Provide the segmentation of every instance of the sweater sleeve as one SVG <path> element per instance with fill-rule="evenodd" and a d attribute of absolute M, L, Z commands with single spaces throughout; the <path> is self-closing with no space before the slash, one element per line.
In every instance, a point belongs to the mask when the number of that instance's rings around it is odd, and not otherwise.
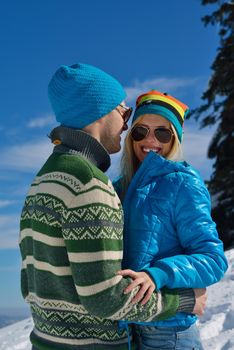
<path fill-rule="evenodd" d="M 161 293 L 154 293 L 149 302 L 143 307 L 131 304 L 131 300 L 137 291 L 135 289 L 130 295 L 122 293 L 131 280 L 115 274 L 121 267 L 121 262 L 123 254 L 123 224 L 122 220 L 123 216 L 121 204 L 112 186 L 106 186 L 98 180 L 92 180 L 92 186 L 87 185 L 79 191 L 68 206 L 64 210 L 63 214 L 62 231 L 65 242 L 73 280 L 80 301 L 88 312 L 99 317 L 113 319 L 127 319 L 130 321 L 139 321 L 143 322 L 157 319 L 158 316 L 166 318 L 173 316 L 179 309 L 188 311 L 188 300 L 185 300 L 186 291 L 168 291 L 166 290 Z M 194 296 L 192 291 L 190 291 L 189 304 L 190 302 L 189 311 L 191 312 L 194 305 Z"/>
<path fill-rule="evenodd" d="M 223 276 L 227 268 L 227 261 L 223 249 L 223 243 L 219 238 L 216 230 L 216 226 L 211 217 L 210 212 L 210 199 L 209 194 L 203 182 L 198 178 L 190 176 L 184 176 L 183 180 L 180 185 L 175 202 L 172 215 L 179 241 L 183 251 L 183 254 L 160 259 L 154 263 L 154 267 L 144 269 L 149 273 L 156 283 L 159 289 L 166 285 L 169 288 L 201 288 L 206 287 L 220 280 Z"/>

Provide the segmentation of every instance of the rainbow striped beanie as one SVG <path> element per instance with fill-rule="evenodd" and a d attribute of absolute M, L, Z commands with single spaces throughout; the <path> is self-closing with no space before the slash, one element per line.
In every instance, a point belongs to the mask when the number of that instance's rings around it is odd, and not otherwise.
<path fill-rule="evenodd" d="M 77 63 L 70 66 L 63 65 L 57 69 L 50 81 L 48 87 L 48 91 L 49 99 L 56 117 L 57 122 L 64 126 L 81 129 L 99 119 L 114 110 L 126 97 L 126 93 L 120 83 L 114 78 L 100 69 L 87 64 Z"/>
<path fill-rule="evenodd" d="M 188 106 L 181 102 L 175 98 L 165 93 L 160 92 L 155 90 L 152 90 L 148 92 L 139 96 L 136 101 L 136 107 L 135 112 L 132 119 L 132 123 L 140 116 L 147 114 L 157 114 L 169 120 L 174 126 L 178 136 L 180 143 L 182 140 L 183 126 L 184 120 L 188 114 L 189 110 Z"/>

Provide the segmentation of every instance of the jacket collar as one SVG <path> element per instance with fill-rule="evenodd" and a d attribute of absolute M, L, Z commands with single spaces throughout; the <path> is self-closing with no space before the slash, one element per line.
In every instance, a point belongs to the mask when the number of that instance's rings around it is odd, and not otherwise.
<path fill-rule="evenodd" d="M 152 181 L 158 177 L 169 174 L 174 172 L 181 172 L 189 174 L 196 177 L 200 177 L 197 171 L 192 167 L 185 161 L 176 161 L 168 160 L 152 151 L 145 157 L 145 158 L 138 169 L 133 178 L 132 182 L 143 185 Z"/>

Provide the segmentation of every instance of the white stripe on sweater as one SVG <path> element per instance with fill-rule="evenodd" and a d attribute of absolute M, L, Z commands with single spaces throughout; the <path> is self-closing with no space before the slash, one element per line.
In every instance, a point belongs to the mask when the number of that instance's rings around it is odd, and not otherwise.
<path fill-rule="evenodd" d="M 81 194 L 77 196 L 76 197 L 70 205 L 70 208 L 73 208 L 77 206 L 79 207 L 91 204 L 98 203 L 106 205 L 111 207 L 111 208 L 119 210 L 119 202 L 118 197 L 114 197 L 110 196 L 110 194 L 103 191 L 99 189 L 93 189 L 92 191 Z"/>
<path fill-rule="evenodd" d="M 108 178 L 108 183 L 106 184 L 96 178 L 92 178 L 88 183 L 84 185 L 81 181 L 74 176 L 70 174 L 62 172 L 58 172 L 54 171 L 54 172 L 44 174 L 41 176 L 37 176 L 34 181 L 32 185 L 38 185 L 43 181 L 56 181 L 67 186 L 72 190 L 78 193 L 78 192 L 82 191 L 86 191 L 90 189 L 95 186 L 97 186 L 109 192 L 114 194 L 115 192 L 112 184 L 110 180 Z"/>
<path fill-rule="evenodd" d="M 114 286 L 114 285 L 118 284 L 123 277 L 118 275 L 119 276 L 115 276 L 108 280 L 103 281 L 98 283 L 87 286 L 80 286 L 76 285 L 76 287 L 77 291 L 80 296 L 89 296 L 94 295 L 107 289 Z"/>
<path fill-rule="evenodd" d="M 66 185 L 76 192 L 80 190 L 83 186 L 82 182 L 74 176 L 70 174 L 62 172 L 57 171 L 53 171 L 42 175 L 43 176 L 37 176 L 34 181 L 33 184 L 33 185 L 37 185 L 41 182 L 46 181 L 50 182 L 51 181 L 56 181 L 61 183 L 62 184 Z"/>
<path fill-rule="evenodd" d="M 97 261 L 112 260 L 122 260 L 123 256 L 123 251 L 99 251 L 97 252 L 90 252 L 80 253 L 82 252 L 74 253 L 68 253 L 69 259 L 70 262 L 77 263 L 93 262 Z"/>
<path fill-rule="evenodd" d="M 114 341 L 101 341 L 103 340 L 93 338 L 73 339 L 58 337 L 46 334 L 41 332 L 35 328 L 33 330 L 34 333 L 43 339 L 49 340 L 53 342 L 62 343 L 60 344 L 79 345 L 98 344 L 109 345 L 107 346 L 122 344 L 126 344 L 127 346 L 128 339 L 127 337 L 119 339 L 120 340 Z M 101 323 L 100 328 L 102 325 Z M 130 339 L 131 341 L 131 336 Z"/>
<path fill-rule="evenodd" d="M 50 272 L 58 276 L 67 276 L 71 275 L 71 270 L 70 266 L 55 266 L 48 263 L 36 260 L 33 256 L 27 256 L 25 260 L 24 259 L 22 263 L 22 267 L 24 270 L 27 266 L 28 265 L 33 265 L 36 269 L 45 271 Z"/>
<path fill-rule="evenodd" d="M 35 240 L 46 244 L 50 246 L 56 246 L 61 247 L 65 246 L 65 243 L 63 238 L 52 237 L 43 233 L 38 232 L 31 229 L 32 228 L 26 228 L 28 229 L 23 229 L 20 234 L 20 244 L 25 237 L 31 237 Z"/>
<path fill-rule="evenodd" d="M 91 191 L 80 194 L 75 195 L 68 189 L 62 185 L 54 183 L 42 183 L 37 186 L 32 186 L 29 191 L 28 196 L 32 196 L 38 193 L 42 193 L 54 196 L 63 201 L 67 207 L 72 208 L 77 207 L 81 207 L 90 204 L 98 203 L 106 205 L 111 207 L 111 208 L 119 210 L 119 200 L 117 196 L 113 197 L 109 194 L 105 192 L 100 189 L 95 189 Z"/>
<path fill-rule="evenodd" d="M 63 300 L 49 299 L 45 299 L 38 296 L 34 293 L 30 292 L 25 298 L 25 301 L 29 303 L 33 303 L 37 304 L 40 308 L 48 310 L 50 309 L 54 310 L 65 311 L 75 312 L 81 314 L 88 314 L 88 312 L 84 307 L 82 304 L 76 304 Z"/>

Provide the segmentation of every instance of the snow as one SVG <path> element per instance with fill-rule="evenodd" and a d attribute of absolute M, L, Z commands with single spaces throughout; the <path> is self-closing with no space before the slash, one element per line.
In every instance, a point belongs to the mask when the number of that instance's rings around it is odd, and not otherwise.
<path fill-rule="evenodd" d="M 200 330 L 203 346 L 205 350 L 234 350 L 234 300 L 233 296 L 234 286 L 234 248 L 225 253 L 229 262 L 229 267 L 222 281 L 208 288 L 208 301 L 204 316 L 199 319 L 198 325 Z M 30 318 L 0 329 L 0 350 L 31 350 L 31 345 L 29 339 L 29 335 L 33 326 L 32 319 Z"/>
<path fill-rule="evenodd" d="M 3 350 L 31 350 L 31 344 L 29 340 L 29 335 L 32 329 L 33 325 L 32 319 L 30 318 L 25 320 L 21 321 L 9 326 L 0 329 L 0 349 Z"/>
<path fill-rule="evenodd" d="M 199 319 L 199 326 L 203 345 L 205 350 L 234 350 L 234 300 L 233 296 L 234 286 L 234 249 L 225 252 L 225 254 L 229 262 L 229 267 L 222 281 L 208 288 L 208 301 L 204 316 Z"/>

